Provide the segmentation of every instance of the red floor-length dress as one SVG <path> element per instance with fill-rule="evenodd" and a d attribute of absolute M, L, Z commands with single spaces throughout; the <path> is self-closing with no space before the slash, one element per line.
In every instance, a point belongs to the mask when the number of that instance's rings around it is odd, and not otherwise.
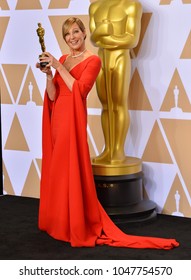
<path fill-rule="evenodd" d="M 92 55 L 81 62 L 70 70 L 70 74 L 76 79 L 73 86 L 72 93 L 68 88 L 58 73 L 56 72 L 54 79 L 57 89 L 57 99 L 52 103 L 45 92 L 43 111 L 42 152 L 42 167 L 39 214 L 39 229 L 45 231 L 51 236 L 56 239 L 68 242 L 74 247 L 92 247 L 105 244 L 118 247 L 170 249 L 179 245 L 175 239 L 168 239 L 128 235 L 121 231 L 111 220 L 97 199 L 88 146 L 87 137 L 87 121 L 86 98 L 95 81 L 100 69 L 101 63 L 99 57 Z M 66 58 L 66 54 L 59 59 L 63 63 Z"/>

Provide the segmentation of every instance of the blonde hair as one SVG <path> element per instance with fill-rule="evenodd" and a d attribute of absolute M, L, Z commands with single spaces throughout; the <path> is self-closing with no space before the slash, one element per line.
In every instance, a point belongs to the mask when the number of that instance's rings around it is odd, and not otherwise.
<path fill-rule="evenodd" d="M 78 18 L 74 17 L 71 17 L 69 18 L 63 23 L 62 28 L 62 35 L 65 41 L 65 39 L 66 35 L 73 24 L 76 23 L 79 27 L 80 29 L 84 34 L 85 30 L 86 30 L 84 25 L 82 21 Z M 86 37 L 85 35 L 85 37 L 84 40 Z"/>

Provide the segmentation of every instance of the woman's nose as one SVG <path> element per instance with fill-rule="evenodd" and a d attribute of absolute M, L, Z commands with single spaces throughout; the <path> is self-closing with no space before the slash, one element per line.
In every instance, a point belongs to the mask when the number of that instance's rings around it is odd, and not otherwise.
<path fill-rule="evenodd" d="M 72 34 L 71 32 L 70 37 L 72 40 L 75 36 L 75 34 L 73 33 Z"/>

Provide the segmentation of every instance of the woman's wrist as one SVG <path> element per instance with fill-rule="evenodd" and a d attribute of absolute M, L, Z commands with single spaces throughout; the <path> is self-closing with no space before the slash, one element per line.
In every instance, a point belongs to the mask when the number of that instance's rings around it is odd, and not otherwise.
<path fill-rule="evenodd" d="M 56 69 L 58 72 L 62 71 L 64 67 L 63 64 L 59 63 Z"/>
<path fill-rule="evenodd" d="M 51 72 L 50 74 L 46 74 L 47 81 L 48 80 L 52 80 L 53 78 L 53 76 Z"/>

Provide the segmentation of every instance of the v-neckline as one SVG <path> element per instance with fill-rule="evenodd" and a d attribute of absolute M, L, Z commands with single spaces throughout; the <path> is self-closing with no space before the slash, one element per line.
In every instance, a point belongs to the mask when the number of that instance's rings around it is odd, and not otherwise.
<path fill-rule="evenodd" d="M 86 58 L 75 65 L 70 69 L 68 71 L 69 73 L 77 66 L 88 59 L 89 58 L 95 55 L 93 54 L 87 57 Z M 63 62 L 62 61 L 62 65 L 66 60 L 69 55 L 66 55 Z"/>

